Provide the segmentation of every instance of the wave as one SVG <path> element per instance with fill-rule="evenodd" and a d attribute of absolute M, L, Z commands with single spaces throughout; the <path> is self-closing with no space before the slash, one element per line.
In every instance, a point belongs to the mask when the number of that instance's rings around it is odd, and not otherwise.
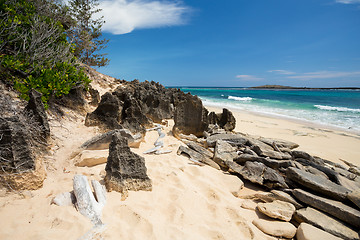
<path fill-rule="evenodd" d="M 344 107 L 336 107 L 324 105 L 314 105 L 314 107 L 318 108 L 318 109 L 330 111 L 347 112 L 360 113 L 360 109 L 355 109 Z"/>
<path fill-rule="evenodd" d="M 232 96 L 228 96 L 229 101 L 230 100 L 243 101 L 250 101 L 254 99 L 250 97 L 240 97 Z"/>

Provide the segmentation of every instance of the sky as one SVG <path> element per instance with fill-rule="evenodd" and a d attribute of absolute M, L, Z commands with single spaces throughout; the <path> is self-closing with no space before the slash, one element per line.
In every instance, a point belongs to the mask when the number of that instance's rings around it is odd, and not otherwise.
<path fill-rule="evenodd" d="M 300 87 L 360 87 L 360 0 L 204 0 L 166 0 L 106 0 L 99 3 L 106 22 L 103 27 L 103 36 L 110 40 L 105 50 L 110 61 L 110 65 L 97 69 L 103 73 L 121 79 L 130 81 L 134 79 L 154 81 L 167 86 L 241 87 L 257 86 L 267 84 L 275 84 Z"/>

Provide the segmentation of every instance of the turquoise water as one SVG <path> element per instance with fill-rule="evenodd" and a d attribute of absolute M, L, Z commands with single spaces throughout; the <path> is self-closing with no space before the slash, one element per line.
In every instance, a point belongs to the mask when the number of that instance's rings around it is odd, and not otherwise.
<path fill-rule="evenodd" d="M 360 90 L 268 90 L 240 88 L 181 88 L 182 91 L 189 92 L 194 95 L 198 95 L 207 106 L 224 107 L 240 110 L 245 110 L 270 115 L 290 118 L 308 121 L 315 123 L 336 127 L 349 130 L 353 132 L 360 133 Z"/>

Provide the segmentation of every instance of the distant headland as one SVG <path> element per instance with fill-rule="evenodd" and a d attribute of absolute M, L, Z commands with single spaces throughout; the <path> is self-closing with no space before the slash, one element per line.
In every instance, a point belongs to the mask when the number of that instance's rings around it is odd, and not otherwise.
<path fill-rule="evenodd" d="M 360 90 L 360 87 L 344 87 L 326 88 L 318 88 L 300 87 L 295 87 L 279 85 L 264 85 L 260 86 L 251 87 L 249 88 L 258 89 L 294 89 L 317 90 Z"/>

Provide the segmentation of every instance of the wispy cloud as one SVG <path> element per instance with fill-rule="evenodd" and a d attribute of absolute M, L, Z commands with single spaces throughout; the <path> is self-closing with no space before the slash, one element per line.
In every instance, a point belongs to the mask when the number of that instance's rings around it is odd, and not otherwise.
<path fill-rule="evenodd" d="M 236 78 L 246 81 L 254 81 L 263 80 L 263 78 L 256 77 L 251 75 L 237 75 Z"/>
<path fill-rule="evenodd" d="M 319 71 L 317 72 L 312 72 L 300 74 L 293 76 L 289 76 L 286 78 L 293 79 L 304 80 L 319 79 L 334 78 L 343 77 L 360 76 L 360 71 L 348 72 L 329 71 Z"/>
<path fill-rule="evenodd" d="M 268 72 L 281 74 L 286 75 L 291 75 L 296 73 L 294 72 L 293 72 L 285 70 L 269 70 Z"/>
<path fill-rule="evenodd" d="M 179 1 L 168 1 L 160 0 L 162 1 L 142 0 L 108 0 L 106 1 L 101 1 L 99 7 L 102 10 L 99 14 L 104 16 L 105 23 L 102 29 L 113 34 L 123 34 L 131 32 L 136 29 L 150 28 L 154 28 L 180 25 L 186 23 L 185 14 L 189 12 L 190 8 L 186 6 Z"/>
<path fill-rule="evenodd" d="M 360 3 L 360 0 L 336 0 L 337 3 L 350 4 L 355 4 Z"/>

